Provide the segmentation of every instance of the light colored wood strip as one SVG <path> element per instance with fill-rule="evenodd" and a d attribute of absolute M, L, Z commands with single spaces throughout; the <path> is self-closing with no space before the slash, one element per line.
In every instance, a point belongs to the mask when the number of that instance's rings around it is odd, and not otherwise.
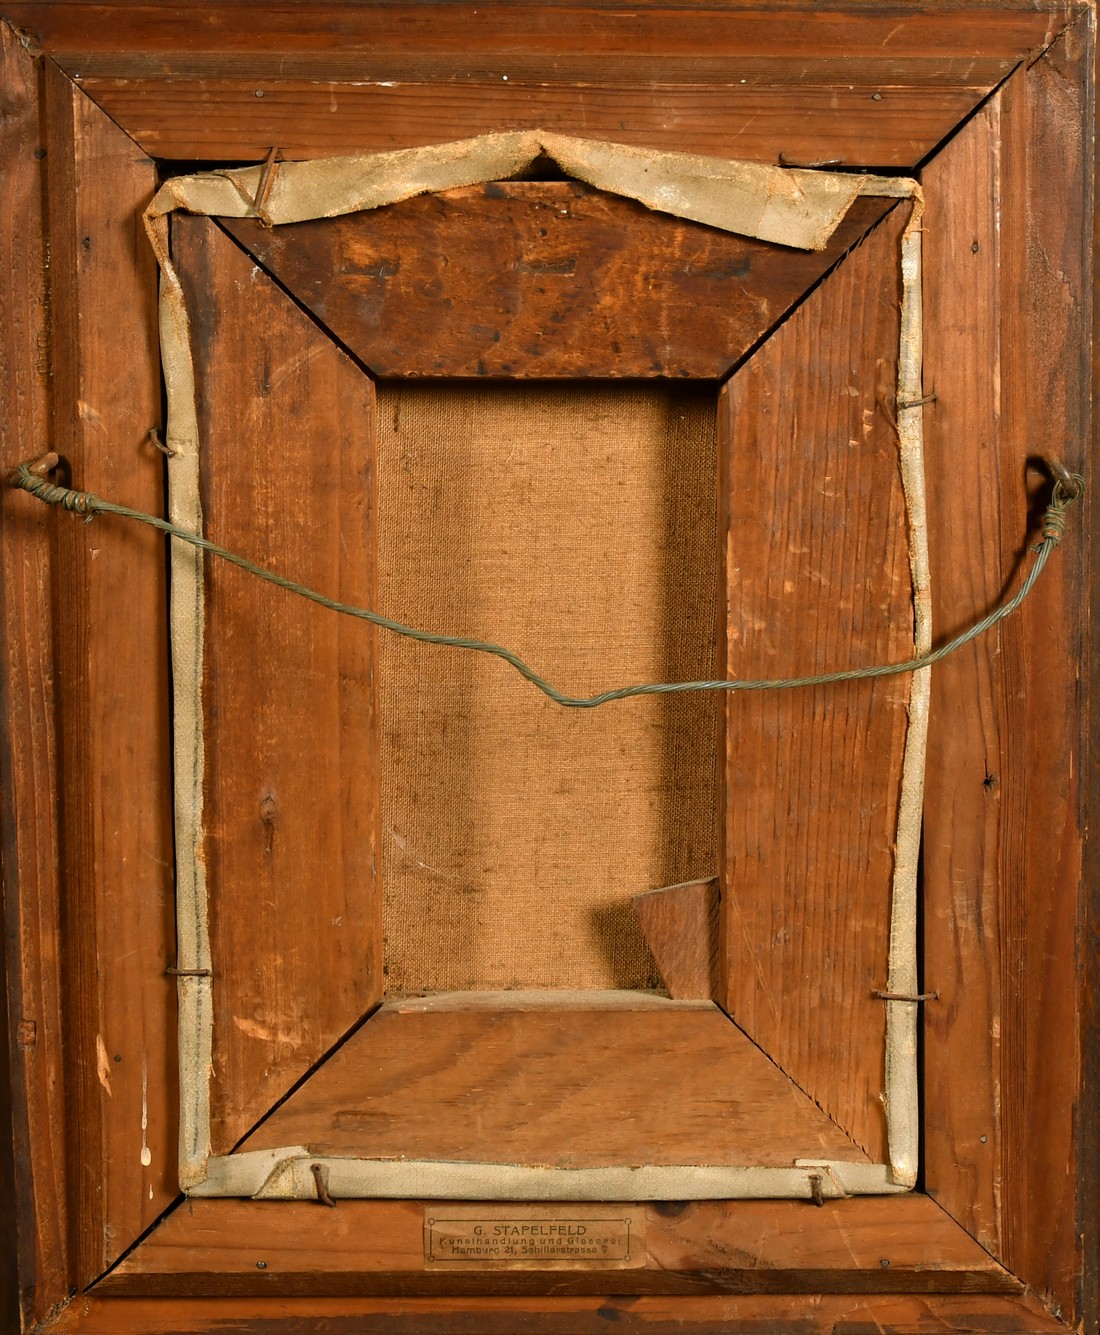
<path fill-rule="evenodd" d="M 561 1011 L 580 1009 L 592 1012 L 610 1010 L 679 1010 L 690 1008 L 708 1010 L 711 1000 L 680 1001 L 659 994 L 622 989 L 601 989 L 585 990 L 555 989 L 533 990 L 522 989 L 508 992 L 483 991 L 432 993 L 422 996 L 387 998 L 387 1008 L 396 1012 L 409 1013 L 486 1010 L 490 1011 L 539 1009 Z"/>
<path fill-rule="evenodd" d="M 719 892 L 717 878 L 652 891 L 633 898 L 632 903 L 669 994 L 676 1000 L 694 998 L 713 999 L 717 990 L 718 928 Z"/>
<path fill-rule="evenodd" d="M 205 752 L 205 864 L 209 890 L 214 1029 L 211 1135 L 214 1152 L 224 1152 L 369 1008 L 380 992 L 381 965 L 377 889 L 378 824 L 376 711 L 372 628 L 324 612 L 226 566 L 207 569 L 203 721 Z M 202 505 L 208 537 L 350 603 L 370 606 L 373 599 L 373 385 L 211 221 L 187 219 L 178 221 L 174 244 L 190 312 L 200 428 Z"/>

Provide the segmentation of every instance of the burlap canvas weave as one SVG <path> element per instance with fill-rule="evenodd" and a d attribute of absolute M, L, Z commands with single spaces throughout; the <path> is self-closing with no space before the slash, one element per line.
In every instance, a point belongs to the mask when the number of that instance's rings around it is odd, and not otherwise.
<path fill-rule="evenodd" d="M 389 992 L 447 989 L 655 987 L 660 982 L 629 901 L 639 891 L 715 873 L 717 698 L 709 695 L 632 699 L 591 711 L 567 711 L 546 700 L 500 661 L 383 636 L 381 640 L 384 923 Z M 708 677 L 715 673 L 716 507 L 714 389 L 655 385 L 456 385 L 389 383 L 379 388 L 379 607 L 416 625 L 504 642 L 563 687 L 584 692 L 634 681 Z"/>

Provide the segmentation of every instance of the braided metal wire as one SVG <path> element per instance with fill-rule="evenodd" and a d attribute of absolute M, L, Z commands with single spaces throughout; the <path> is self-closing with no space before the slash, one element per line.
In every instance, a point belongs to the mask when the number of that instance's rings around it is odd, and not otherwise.
<path fill-rule="evenodd" d="M 1029 596 L 1054 549 L 1060 544 L 1065 530 L 1067 509 L 1084 495 L 1084 479 L 1054 464 L 1055 479 L 1041 530 L 1043 539 L 1033 550 L 1035 558 L 1022 585 L 1013 596 L 958 635 L 929 652 L 901 662 L 853 668 L 801 677 L 770 679 L 729 679 L 633 684 L 582 697 L 562 693 L 511 650 L 492 642 L 425 631 L 367 609 L 347 604 L 269 570 L 202 537 L 161 518 L 102 499 L 92 493 L 56 486 L 42 476 L 43 462 L 20 464 L 11 483 L 46 503 L 91 518 L 98 514 L 115 515 L 145 524 L 212 555 L 260 579 L 339 614 L 366 621 L 385 630 L 424 643 L 487 654 L 502 659 L 551 700 L 566 708 L 587 709 L 630 697 L 695 692 L 733 692 L 800 689 L 910 673 L 934 665 L 968 644 L 1014 613 Z"/>

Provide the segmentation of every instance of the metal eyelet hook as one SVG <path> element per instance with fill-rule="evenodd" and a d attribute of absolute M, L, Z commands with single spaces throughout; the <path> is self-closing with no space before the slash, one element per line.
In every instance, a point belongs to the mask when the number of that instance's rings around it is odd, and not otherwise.
<path fill-rule="evenodd" d="M 1070 471 L 1060 459 L 1052 456 L 1043 456 L 1043 461 L 1055 483 L 1056 496 L 1066 504 L 1071 504 L 1079 500 L 1084 492 L 1084 480 L 1081 474 Z"/>

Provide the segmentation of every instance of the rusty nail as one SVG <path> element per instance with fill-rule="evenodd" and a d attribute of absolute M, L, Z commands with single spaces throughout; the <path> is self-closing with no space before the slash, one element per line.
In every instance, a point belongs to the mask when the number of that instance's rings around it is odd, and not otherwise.
<path fill-rule="evenodd" d="M 315 1181 L 317 1198 L 320 1203 L 335 1208 L 335 1202 L 328 1191 L 325 1170 L 321 1163 L 313 1163 L 310 1168 Z"/>

